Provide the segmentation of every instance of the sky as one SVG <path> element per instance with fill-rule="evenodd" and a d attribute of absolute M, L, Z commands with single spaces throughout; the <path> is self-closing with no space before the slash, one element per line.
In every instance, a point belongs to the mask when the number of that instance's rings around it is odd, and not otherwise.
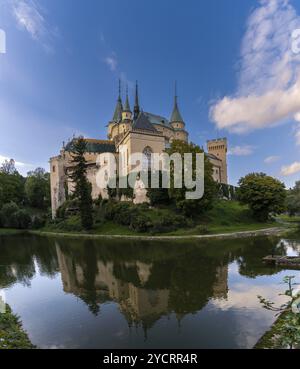
<path fill-rule="evenodd" d="M 207 139 L 227 137 L 229 146 L 228 165 L 230 183 L 236 185 L 240 177 L 250 172 L 263 172 L 279 178 L 290 188 L 300 177 L 300 31 L 300 3 L 296 0 L 163 0 L 0 0 L 0 29 L 6 34 L 5 53 L 0 53 L 0 162 L 7 158 L 15 158 L 18 170 L 23 174 L 39 166 L 49 169 L 49 158 L 58 154 L 63 142 L 78 134 L 91 138 L 106 138 L 106 125 L 112 117 L 118 93 L 118 79 L 121 78 L 123 97 L 128 83 L 132 106 L 135 80 L 139 82 L 141 109 L 169 118 L 173 107 L 174 81 L 177 81 L 179 106 L 192 142 L 205 147 Z"/>

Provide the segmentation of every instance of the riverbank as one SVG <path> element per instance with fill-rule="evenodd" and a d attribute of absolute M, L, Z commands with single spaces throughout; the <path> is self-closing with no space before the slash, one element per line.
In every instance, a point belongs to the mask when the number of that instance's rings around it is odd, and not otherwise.
<path fill-rule="evenodd" d="M 7 304 L 5 313 L 0 313 L 0 349 L 34 349 L 35 347 L 31 342 L 26 332 L 23 330 L 21 321 L 16 315 L 12 313 L 11 309 Z"/>
<path fill-rule="evenodd" d="M 253 237 L 264 236 L 272 236 L 281 235 L 287 231 L 284 227 L 274 227 L 273 228 L 261 229 L 260 230 L 248 231 L 233 232 L 216 234 L 206 235 L 157 235 L 153 236 L 149 235 L 114 235 L 104 234 L 82 233 L 74 233 L 42 231 L 29 231 L 28 233 L 36 235 L 51 237 L 60 237 L 79 238 L 102 239 L 121 239 L 144 240 L 150 241 L 153 240 L 168 240 L 166 241 L 201 239 L 232 239 Z"/>

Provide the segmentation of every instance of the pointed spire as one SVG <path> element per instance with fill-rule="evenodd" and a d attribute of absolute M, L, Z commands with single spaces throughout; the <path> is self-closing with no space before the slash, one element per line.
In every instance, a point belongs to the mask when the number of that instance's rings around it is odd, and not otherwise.
<path fill-rule="evenodd" d="M 116 122 L 120 122 L 122 119 L 122 114 L 123 108 L 121 96 L 121 81 L 119 78 L 119 93 L 115 110 L 112 121 Z"/>
<path fill-rule="evenodd" d="M 130 112 L 131 114 L 130 103 L 129 105 L 128 90 L 128 84 L 126 87 L 126 98 L 125 105 L 123 111 L 126 112 Z"/>
<path fill-rule="evenodd" d="M 140 112 L 139 102 L 138 91 L 138 82 L 136 81 L 135 97 L 134 114 L 134 119 L 135 121 L 138 117 Z"/>
<path fill-rule="evenodd" d="M 170 120 L 170 122 L 184 122 L 179 110 L 178 105 L 177 87 L 177 83 L 175 80 L 175 91 L 174 102 L 174 106 L 172 114 Z"/>

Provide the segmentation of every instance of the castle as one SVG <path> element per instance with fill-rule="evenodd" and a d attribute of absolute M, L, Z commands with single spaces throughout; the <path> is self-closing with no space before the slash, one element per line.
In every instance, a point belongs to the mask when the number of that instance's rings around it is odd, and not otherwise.
<path fill-rule="evenodd" d="M 173 140 L 180 140 L 188 142 L 189 136 L 187 131 L 185 122 L 179 110 L 177 94 L 175 87 L 174 105 L 170 120 L 162 116 L 151 113 L 145 112 L 141 109 L 139 101 L 138 85 L 136 83 L 135 92 L 134 107 L 132 112 L 129 101 L 128 90 L 126 92 L 125 105 L 122 101 L 120 83 L 119 84 L 119 93 L 114 113 L 112 119 L 107 125 L 108 133 L 108 140 L 90 139 L 85 138 L 87 149 L 85 156 L 88 165 L 87 172 L 87 177 L 92 186 L 92 196 L 95 200 L 100 195 L 104 198 L 108 195 L 96 185 L 96 174 L 99 168 L 99 164 L 97 160 L 98 155 L 102 153 L 113 153 L 117 159 L 122 156 L 122 163 L 128 166 L 128 172 L 131 170 L 128 163 L 128 159 L 131 154 L 138 153 L 143 153 L 149 161 L 152 154 L 157 153 L 159 154 L 169 147 Z M 68 171 L 72 168 L 71 159 L 71 141 L 67 145 L 63 145 L 59 155 L 50 159 L 51 200 L 53 217 L 55 217 L 57 208 L 62 205 L 66 198 L 66 191 L 71 194 L 74 189 L 74 185 L 68 177 Z M 207 152 L 206 154 L 213 166 L 213 177 L 216 182 L 227 184 L 228 180 L 227 173 L 227 138 L 212 140 L 207 141 Z"/>

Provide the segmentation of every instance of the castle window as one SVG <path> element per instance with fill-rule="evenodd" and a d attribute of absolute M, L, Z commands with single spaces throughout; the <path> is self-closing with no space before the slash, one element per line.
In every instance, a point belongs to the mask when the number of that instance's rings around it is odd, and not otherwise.
<path fill-rule="evenodd" d="M 143 159 L 143 163 L 142 168 L 144 170 L 149 170 L 151 168 L 152 154 L 152 150 L 148 145 L 143 151 L 143 155 L 144 155 Z"/>
<path fill-rule="evenodd" d="M 52 169 L 52 173 L 53 171 L 55 173 L 56 168 L 55 165 L 53 165 Z"/>

